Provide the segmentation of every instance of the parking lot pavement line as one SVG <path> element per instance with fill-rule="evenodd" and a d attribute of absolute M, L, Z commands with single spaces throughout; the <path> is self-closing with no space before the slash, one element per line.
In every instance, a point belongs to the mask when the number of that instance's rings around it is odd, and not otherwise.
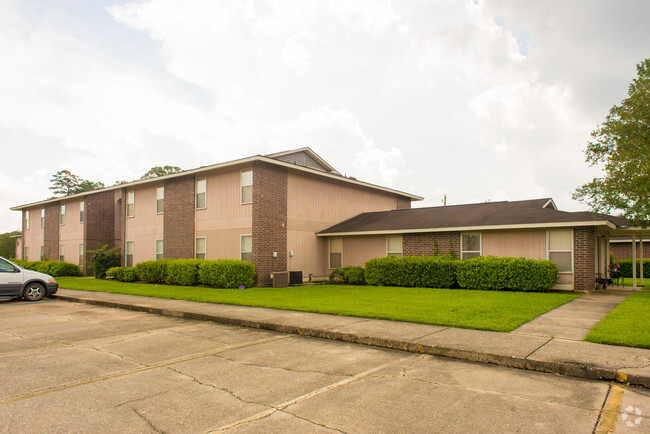
<path fill-rule="evenodd" d="M 85 385 L 133 374 L 143 372 L 205 357 L 208 357 L 222 353 L 239 349 L 294 337 L 293 335 L 283 335 L 279 336 L 227 347 L 215 351 L 190 355 L 177 358 L 150 365 L 143 364 L 144 366 L 138 368 L 117 372 L 103 376 L 77 381 L 54 387 L 22 395 L 17 396 L 0 401 L 0 405 L 5 405 L 14 402 L 39 396 L 57 392 Z"/>
<path fill-rule="evenodd" d="M 48 301 L 44 301 L 30 302 L 26 301 L 11 303 L 9 303 L 5 305 L 0 305 L 0 308 L 8 307 L 23 306 L 30 306 L 42 304 L 53 303 L 59 303 L 63 300 L 46 300 Z"/>
<path fill-rule="evenodd" d="M 606 402 L 601 411 L 595 432 L 597 434 L 606 434 L 613 433 L 615 429 L 623 399 L 625 388 L 617 384 L 612 384 L 608 395 L 606 399 Z"/>
<path fill-rule="evenodd" d="M 259 419 L 265 418 L 278 411 L 283 411 L 288 407 L 299 402 L 348 384 L 357 381 L 384 369 L 409 359 L 422 358 L 427 357 L 424 355 L 413 354 L 400 358 L 370 369 L 313 391 L 272 407 L 274 408 L 258 413 L 247 418 L 242 419 L 208 432 L 209 433 L 214 433 L 226 431 Z"/>

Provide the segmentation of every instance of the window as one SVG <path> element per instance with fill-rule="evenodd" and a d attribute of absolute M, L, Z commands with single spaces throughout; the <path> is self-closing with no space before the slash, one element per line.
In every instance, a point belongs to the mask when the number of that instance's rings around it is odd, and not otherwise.
<path fill-rule="evenodd" d="M 6 272 L 13 273 L 15 270 L 14 266 L 8 262 L 7 262 L 4 260 L 0 259 L 0 272 Z"/>
<path fill-rule="evenodd" d="M 29 249 L 28 247 L 24 247 L 24 255 L 23 259 L 24 261 L 28 261 L 29 255 Z"/>
<path fill-rule="evenodd" d="M 330 238 L 329 243 L 329 269 L 342 268 L 342 249 L 343 243 L 342 238 Z"/>
<path fill-rule="evenodd" d="M 43 208 L 41 209 L 40 226 L 42 228 L 44 228 L 45 210 L 45 208 Z"/>
<path fill-rule="evenodd" d="M 156 240 L 156 260 L 164 258 L 163 257 L 163 240 Z"/>
<path fill-rule="evenodd" d="M 557 265 L 560 272 L 572 272 L 572 256 L 573 234 L 572 229 L 565 229 L 561 230 L 551 230 L 547 231 L 547 243 L 548 249 L 546 258 L 552 261 Z"/>
<path fill-rule="evenodd" d="M 476 257 L 481 256 L 481 233 L 464 233 L 461 237 L 461 259 L 468 259 Z"/>
<path fill-rule="evenodd" d="M 59 248 L 59 261 L 64 262 L 65 260 L 65 247 L 64 245 L 60 245 Z"/>
<path fill-rule="evenodd" d="M 198 259 L 205 259 L 206 255 L 206 239 L 204 238 L 196 238 L 195 245 L 195 258 Z"/>
<path fill-rule="evenodd" d="M 25 211 L 25 229 L 29 229 L 30 227 L 30 211 Z"/>
<path fill-rule="evenodd" d="M 387 256 L 402 257 L 402 235 L 394 235 L 392 236 L 387 236 Z"/>
<path fill-rule="evenodd" d="M 133 191 L 128 191 L 127 194 L 126 216 L 127 218 L 131 217 L 134 217 L 135 205 L 135 192 Z"/>
<path fill-rule="evenodd" d="M 40 246 L 40 261 L 43 261 L 44 259 L 44 246 Z"/>
<path fill-rule="evenodd" d="M 196 181 L 196 194 L 195 201 L 196 209 L 202 209 L 206 208 L 206 178 L 200 179 Z"/>
<path fill-rule="evenodd" d="M 65 225 L 66 219 L 66 205 L 61 205 L 60 209 L 59 222 L 60 225 Z"/>
<path fill-rule="evenodd" d="M 156 214 L 160 214 L 164 213 L 164 187 L 157 187 L 156 194 L 157 194 L 156 207 Z"/>
<path fill-rule="evenodd" d="M 134 246 L 134 242 L 132 241 L 127 241 L 126 244 L 126 257 L 125 266 L 129 267 L 133 266 Z"/>
<path fill-rule="evenodd" d="M 241 235 L 240 240 L 240 259 L 245 261 L 252 262 L 252 235 Z"/>
<path fill-rule="evenodd" d="M 247 204 L 252 203 L 253 199 L 253 171 L 245 171 L 241 173 L 241 204 Z"/>
<path fill-rule="evenodd" d="M 78 253 L 79 257 L 78 258 L 78 262 L 79 266 L 83 267 L 85 261 L 85 257 L 84 244 L 82 243 L 78 245 Z"/>
<path fill-rule="evenodd" d="M 81 201 L 80 203 L 79 220 L 80 223 L 84 223 L 85 221 L 85 201 Z"/>

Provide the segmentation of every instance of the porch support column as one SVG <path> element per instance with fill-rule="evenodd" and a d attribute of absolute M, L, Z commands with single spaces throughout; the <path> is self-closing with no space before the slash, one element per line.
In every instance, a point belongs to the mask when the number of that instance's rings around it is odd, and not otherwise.
<path fill-rule="evenodd" d="M 642 288 L 644 285 L 644 262 L 643 241 L 643 235 L 641 234 L 639 238 L 640 248 L 640 253 L 639 251 L 640 259 L 640 284 Z"/>
<path fill-rule="evenodd" d="M 632 259 L 633 283 L 632 288 L 636 288 L 637 281 L 636 262 L 637 264 L 636 249 L 636 233 L 632 233 Z"/>

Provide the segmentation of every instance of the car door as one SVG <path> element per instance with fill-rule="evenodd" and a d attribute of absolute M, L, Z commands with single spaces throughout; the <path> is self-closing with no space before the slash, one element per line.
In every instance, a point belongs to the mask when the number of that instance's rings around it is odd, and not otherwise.
<path fill-rule="evenodd" d="M 20 295 L 23 279 L 23 272 L 15 267 L 10 263 L 1 258 L 0 259 L 0 295 L 7 296 L 11 296 Z"/>

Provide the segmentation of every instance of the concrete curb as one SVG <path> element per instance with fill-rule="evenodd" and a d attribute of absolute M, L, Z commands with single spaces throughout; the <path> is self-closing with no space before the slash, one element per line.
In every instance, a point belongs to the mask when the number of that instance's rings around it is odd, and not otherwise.
<path fill-rule="evenodd" d="M 164 308 L 56 294 L 52 298 L 73 302 L 156 314 L 171 317 L 213 322 L 226 325 L 268 330 L 278 332 L 373 346 L 401 351 L 453 358 L 468 361 L 529 370 L 587 379 L 606 381 L 614 381 L 641 387 L 650 388 L 650 358 L 646 366 L 628 368 L 624 367 L 616 368 L 609 366 L 601 366 L 583 361 L 569 360 L 536 360 L 531 358 L 541 347 L 524 357 L 468 349 L 450 344 L 442 345 L 424 344 L 417 339 L 409 340 L 392 339 L 354 333 L 329 330 L 324 328 L 302 327 L 269 321 L 249 320 L 240 318 L 195 312 L 187 310 Z M 588 345 L 600 345 L 584 343 Z"/>

